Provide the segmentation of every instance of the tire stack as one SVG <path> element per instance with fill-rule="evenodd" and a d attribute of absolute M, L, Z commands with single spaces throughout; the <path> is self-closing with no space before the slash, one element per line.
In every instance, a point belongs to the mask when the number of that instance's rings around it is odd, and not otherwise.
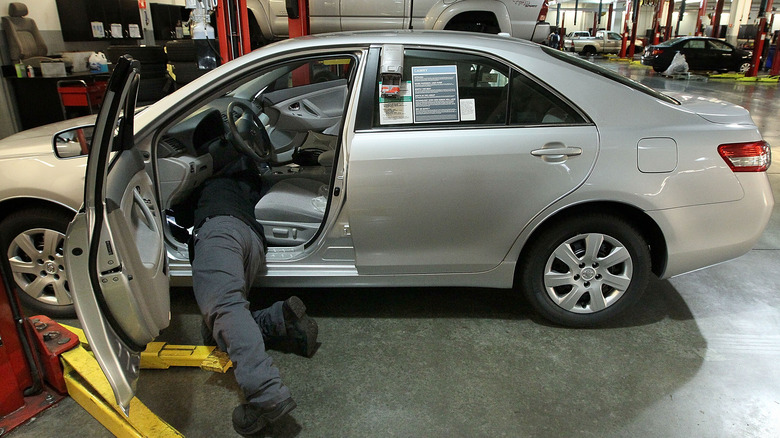
<path fill-rule="evenodd" d="M 168 82 L 167 67 L 167 58 L 164 50 L 162 46 L 151 46 L 143 47 L 128 45 L 118 45 L 108 47 L 106 54 L 109 62 L 115 65 L 120 57 L 126 54 L 131 56 L 136 60 L 140 62 L 140 80 L 137 100 L 139 104 L 146 104 L 155 102 L 166 95 L 166 86 Z"/>
<path fill-rule="evenodd" d="M 167 62 L 171 65 L 175 83 L 179 87 L 192 81 L 209 71 L 209 70 L 199 68 L 197 60 L 197 50 L 192 39 L 186 39 L 184 40 L 176 40 L 166 43 L 165 50 L 167 54 Z"/>

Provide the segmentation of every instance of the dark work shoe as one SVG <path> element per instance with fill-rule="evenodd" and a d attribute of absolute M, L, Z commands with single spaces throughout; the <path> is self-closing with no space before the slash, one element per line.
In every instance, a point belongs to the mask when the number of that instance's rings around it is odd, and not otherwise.
<path fill-rule="evenodd" d="M 234 409 L 232 416 L 232 420 L 235 431 L 244 436 L 253 435 L 259 432 L 267 425 L 276 421 L 291 411 L 297 406 L 294 400 L 290 397 L 283 401 L 270 405 L 264 406 L 252 403 L 241 404 Z"/>
<path fill-rule="evenodd" d="M 283 306 L 284 317 L 287 334 L 286 339 L 295 353 L 306 357 L 310 357 L 314 354 L 317 345 L 318 327 L 317 323 L 310 317 L 306 313 L 306 308 L 303 302 L 297 296 L 293 296 L 284 301 Z"/>
<path fill-rule="evenodd" d="M 204 346 L 218 346 L 213 336 L 211 329 L 209 329 L 205 322 L 206 321 L 201 321 L 201 334 Z"/>

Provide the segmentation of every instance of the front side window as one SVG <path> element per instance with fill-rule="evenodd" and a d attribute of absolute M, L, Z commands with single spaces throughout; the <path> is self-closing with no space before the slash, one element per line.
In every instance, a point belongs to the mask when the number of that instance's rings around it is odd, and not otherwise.
<path fill-rule="evenodd" d="M 476 125 L 506 124 L 506 105 L 510 68 L 494 60 L 476 55 L 460 53 L 405 49 L 400 85 L 396 93 L 390 94 L 382 91 L 382 76 L 377 79 L 374 126 L 420 125 L 441 124 Z"/>
<path fill-rule="evenodd" d="M 733 50 L 730 46 L 723 42 L 715 40 L 709 40 L 708 43 L 710 49 L 713 50 L 723 52 L 730 52 Z"/>
<path fill-rule="evenodd" d="M 705 45 L 705 41 L 703 40 L 691 40 L 686 42 L 684 47 L 688 49 L 704 49 Z"/>

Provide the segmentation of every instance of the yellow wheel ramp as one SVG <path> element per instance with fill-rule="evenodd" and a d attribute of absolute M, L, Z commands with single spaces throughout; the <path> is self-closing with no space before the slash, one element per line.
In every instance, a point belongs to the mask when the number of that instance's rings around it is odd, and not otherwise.
<path fill-rule="evenodd" d="M 183 435 L 148 409 L 139 399 L 135 398 L 130 403 L 129 415 L 125 416 L 117 405 L 110 385 L 91 352 L 86 350 L 87 341 L 82 329 L 66 326 L 64 327 L 78 336 L 82 344 L 60 355 L 66 384 L 70 396 L 114 435 L 121 438 L 150 437 L 159 438 L 182 437 Z M 190 346 L 172 345 L 162 342 L 153 342 L 148 345 L 146 350 L 141 354 L 141 368 L 152 369 L 166 369 L 172 366 L 191 366 L 214 372 L 225 372 L 233 365 L 227 355 L 210 346 Z"/>

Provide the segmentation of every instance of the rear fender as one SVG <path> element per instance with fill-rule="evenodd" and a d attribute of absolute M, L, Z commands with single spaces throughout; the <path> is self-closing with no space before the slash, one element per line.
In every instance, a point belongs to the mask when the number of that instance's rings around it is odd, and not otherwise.
<path fill-rule="evenodd" d="M 260 0 L 247 0 L 247 9 L 251 10 L 260 28 L 264 38 L 268 40 L 274 40 L 276 37 L 271 26 L 271 21 L 272 19 L 269 14 L 269 11 L 266 7 L 267 0 L 266 1 Z"/>
<path fill-rule="evenodd" d="M 462 13 L 477 12 L 489 12 L 494 14 L 500 28 L 501 32 L 512 33 L 512 27 L 509 12 L 504 4 L 495 0 L 471 0 L 452 3 L 452 0 L 439 0 L 430 9 L 425 17 L 425 29 L 443 30 L 448 23 L 454 18 Z"/>

